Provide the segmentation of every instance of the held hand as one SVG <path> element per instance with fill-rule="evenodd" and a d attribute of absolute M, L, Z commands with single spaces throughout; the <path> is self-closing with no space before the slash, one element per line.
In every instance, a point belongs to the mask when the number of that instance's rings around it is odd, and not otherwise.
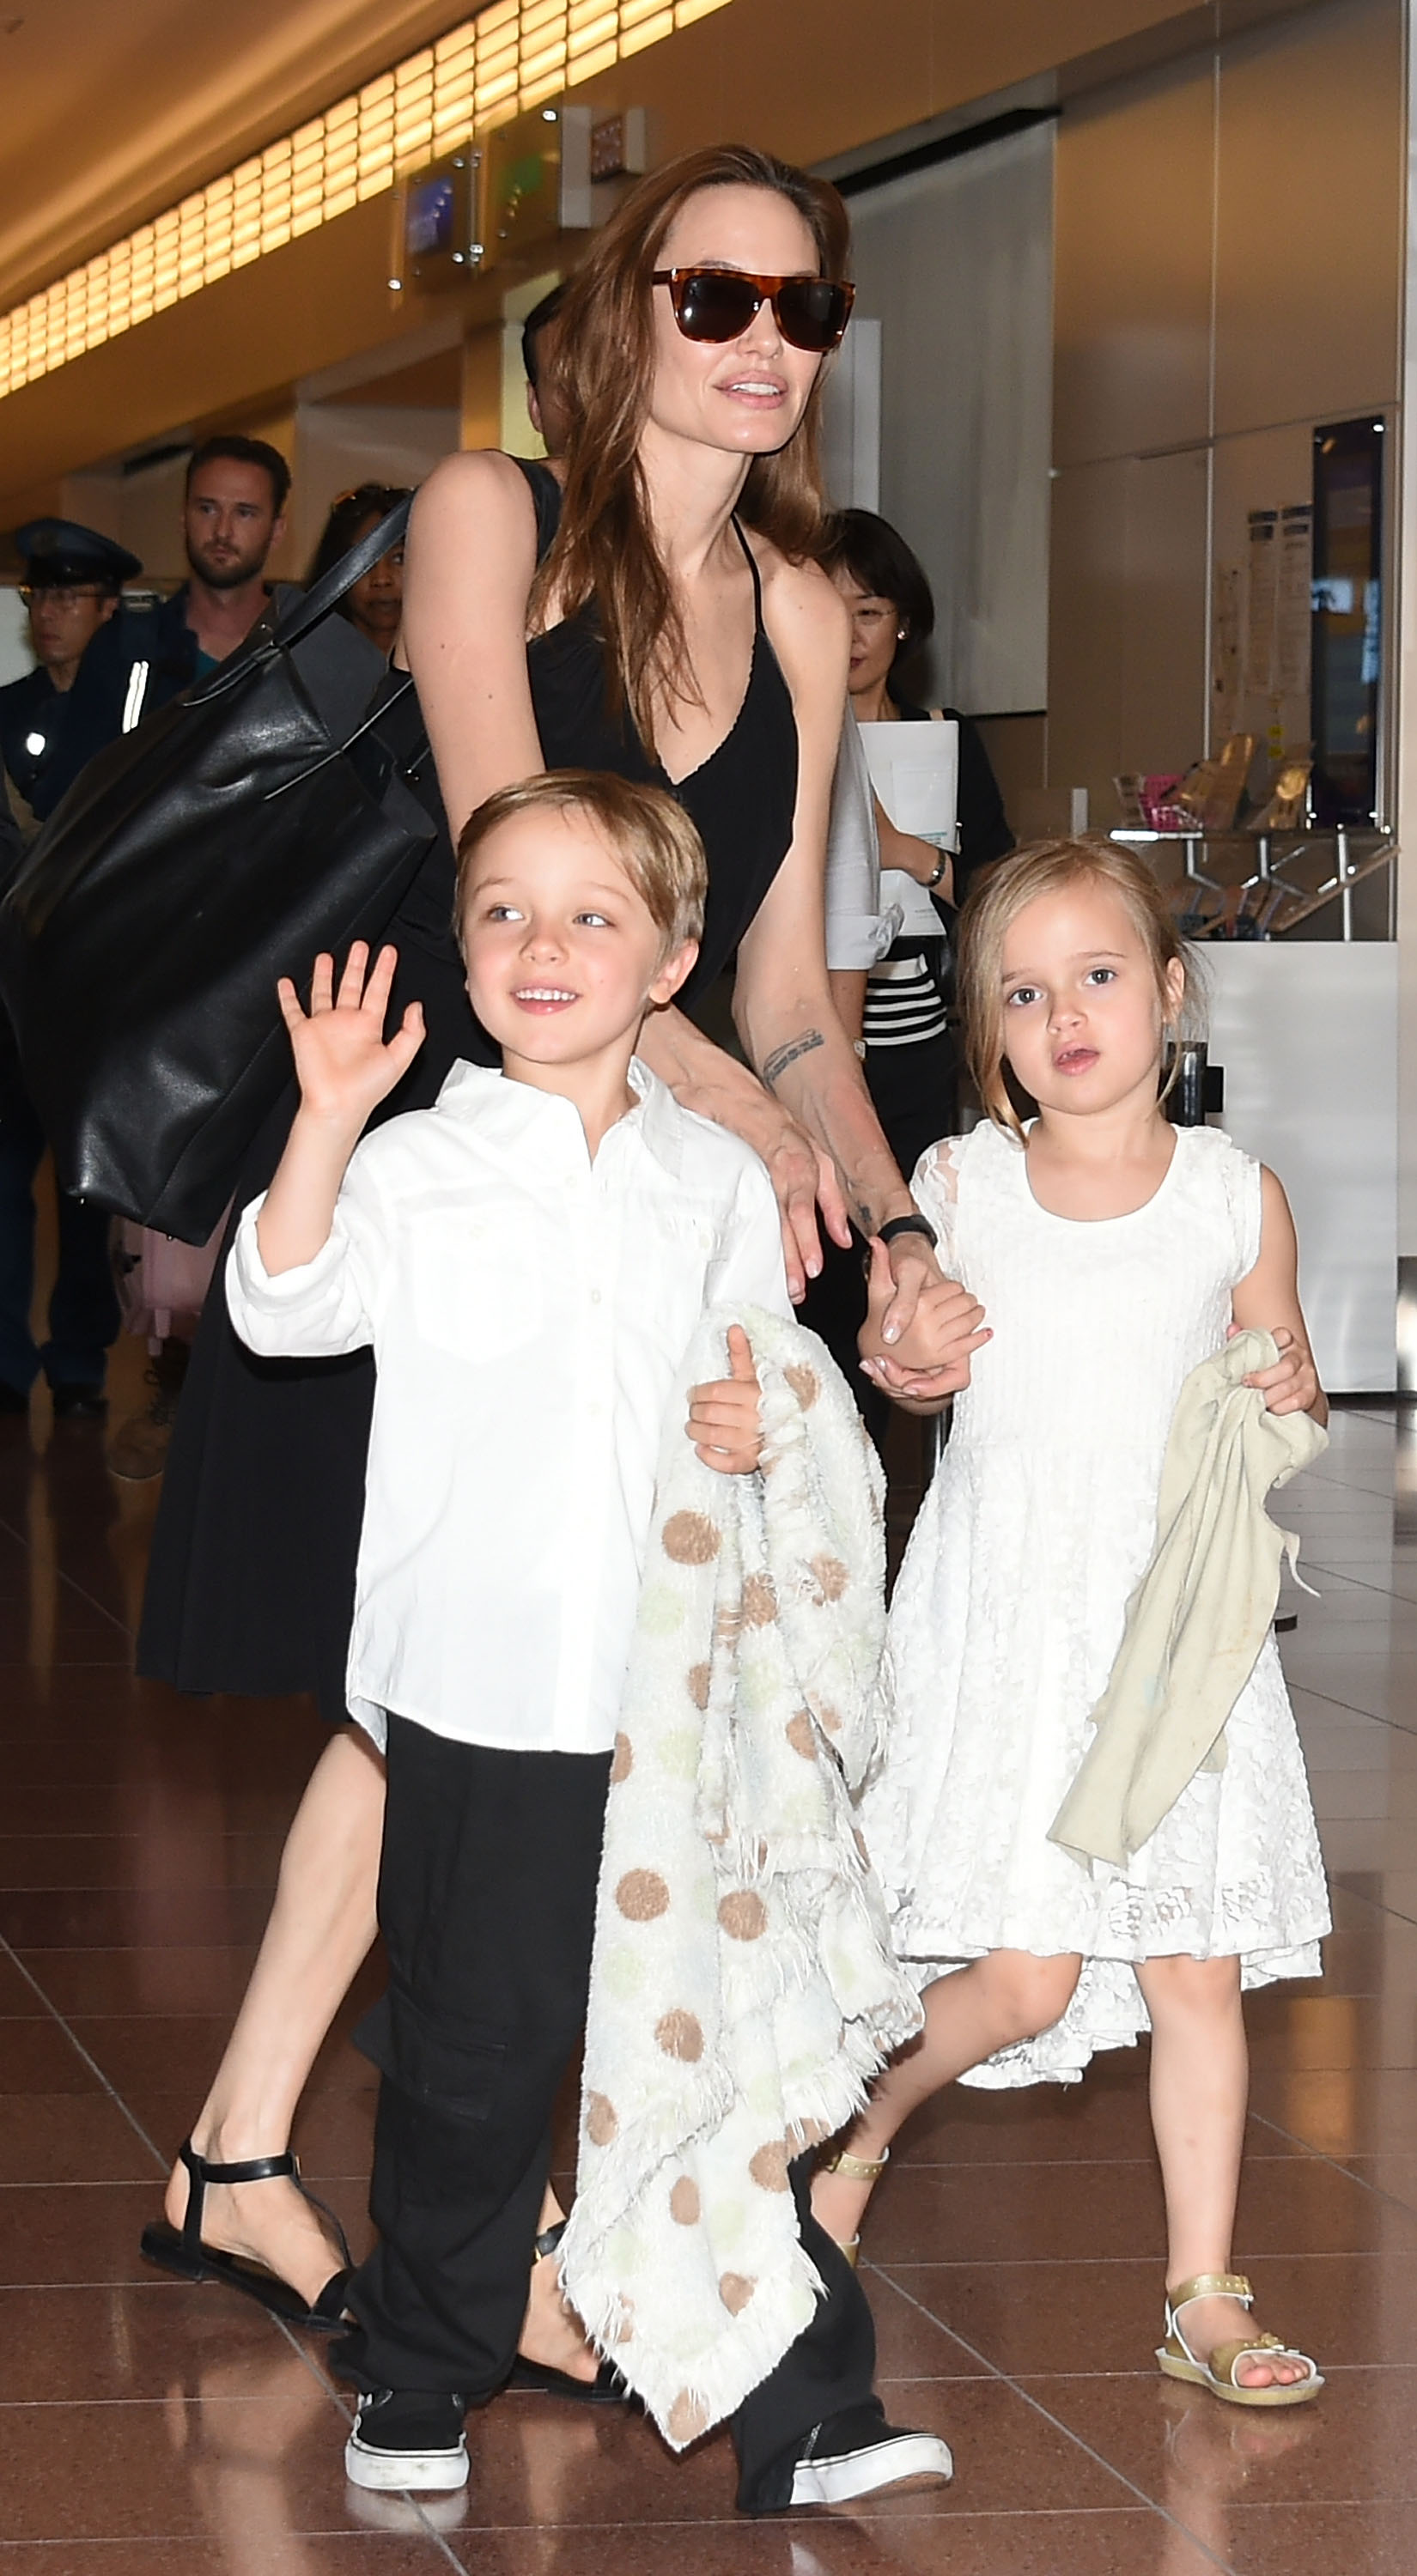
<path fill-rule="evenodd" d="M 895 1237 L 888 1248 L 871 1238 L 871 1281 L 878 1279 L 877 1252 L 884 1253 L 893 1293 L 888 1296 L 880 1320 L 880 1339 L 887 1348 L 900 1345 L 909 1333 L 920 1301 L 930 1287 L 940 1284 L 942 1277 L 932 1244 L 919 1232 L 911 1232 Z"/>
<path fill-rule="evenodd" d="M 1280 1355 L 1277 1364 L 1247 1376 L 1243 1383 L 1262 1391 L 1267 1409 L 1276 1414 L 1311 1411 L 1319 1398 L 1320 1386 L 1312 1356 L 1305 1343 L 1288 1328 L 1279 1325 L 1272 1330 Z M 1228 1340 L 1241 1328 L 1232 1324 L 1227 1335 Z"/>
<path fill-rule="evenodd" d="M 724 1474 L 750 1473 L 757 1467 L 761 1454 L 760 1390 L 749 1340 L 741 1326 L 732 1325 L 727 1333 L 730 1378 L 691 1388 L 686 1436 L 694 1443 L 698 1457 L 706 1465 Z"/>
<path fill-rule="evenodd" d="M 370 969 L 367 943 L 357 941 L 351 948 L 337 994 L 333 990 L 333 958 L 325 952 L 316 959 L 312 977 L 310 1012 L 304 1013 L 292 980 L 283 977 L 278 986 L 279 1004 L 290 1036 L 300 1088 L 302 1110 L 315 1122 L 357 1130 L 408 1070 L 424 1039 L 422 1005 L 411 1003 L 395 1036 L 385 1045 L 383 1033 L 397 952 L 387 945 Z"/>
<path fill-rule="evenodd" d="M 923 1237 L 906 1235 L 887 1248 L 877 1237 L 871 1241 L 867 1320 L 860 1337 L 863 1370 L 888 1393 L 936 1401 L 968 1385 L 972 1353 L 992 1339 L 981 1305 L 958 1282 L 942 1277 L 932 1259 L 915 1290 L 909 1326 L 892 1336 L 902 1296 L 890 1255 L 915 1243 L 928 1252 Z"/>

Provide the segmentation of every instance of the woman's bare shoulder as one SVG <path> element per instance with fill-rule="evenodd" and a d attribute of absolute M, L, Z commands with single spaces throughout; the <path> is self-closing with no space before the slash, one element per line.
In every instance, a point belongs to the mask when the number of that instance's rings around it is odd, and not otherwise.
<path fill-rule="evenodd" d="M 793 562 L 760 536 L 753 536 L 753 548 L 762 581 L 764 621 L 775 648 L 785 664 L 801 666 L 802 660 L 819 667 L 824 657 L 834 666 L 839 658 L 843 673 L 848 646 L 848 619 L 844 602 L 821 566 L 809 560 Z"/>
<path fill-rule="evenodd" d="M 419 490 L 414 506 L 413 529 L 425 533 L 476 522 L 486 527 L 531 533 L 534 543 L 535 511 L 528 480 L 516 461 L 501 450 L 464 450 L 441 459 Z"/>

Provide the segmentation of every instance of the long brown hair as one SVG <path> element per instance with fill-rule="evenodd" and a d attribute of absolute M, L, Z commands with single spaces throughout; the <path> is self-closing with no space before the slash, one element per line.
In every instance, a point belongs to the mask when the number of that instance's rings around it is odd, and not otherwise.
<path fill-rule="evenodd" d="M 1006 1035 L 1002 967 L 1007 932 L 1027 904 L 1080 883 L 1098 883 L 1120 898 L 1137 932 L 1151 968 L 1165 1028 L 1173 1039 L 1200 1033 L 1204 1020 L 1204 990 L 1197 959 L 1183 936 L 1161 885 L 1145 858 L 1111 842 L 1059 838 L 1023 846 L 978 874 L 961 916 L 958 982 L 969 1066 L 982 1103 L 991 1120 L 1019 1139 L 1024 1132 L 1005 1080 Z M 1168 969 L 1179 961 L 1185 982 L 1179 1015 L 1173 1015 L 1167 988 Z M 1161 1096 L 1170 1091 L 1179 1066 L 1175 1065 Z"/>
<path fill-rule="evenodd" d="M 736 184 L 786 197 L 812 231 L 822 276 L 845 278 L 850 226 L 842 199 L 831 185 L 751 147 L 728 144 L 688 153 L 641 180 L 604 226 L 568 286 L 557 324 L 555 364 L 559 390 L 573 419 L 559 531 L 533 587 L 529 612 L 535 628 L 553 596 L 562 616 L 572 616 L 594 599 L 607 649 L 607 675 L 613 709 L 628 706 L 647 749 L 653 745 L 656 690 L 683 701 L 698 701 L 679 604 L 656 545 L 638 448 L 649 405 L 655 365 L 652 275 L 667 233 L 685 201 L 705 189 Z M 794 562 L 815 551 L 825 511 L 819 447 L 823 378 L 820 370 L 797 430 L 782 450 L 753 459 L 738 506 L 738 515 Z"/>

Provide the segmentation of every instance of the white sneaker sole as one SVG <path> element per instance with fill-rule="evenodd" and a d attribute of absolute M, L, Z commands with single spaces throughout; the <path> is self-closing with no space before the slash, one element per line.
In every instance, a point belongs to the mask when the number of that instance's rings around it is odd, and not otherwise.
<path fill-rule="evenodd" d="M 345 2471 L 351 2483 L 365 2490 L 381 2492 L 453 2491 L 466 2486 L 469 2475 L 469 2459 L 464 2442 L 455 2449 L 425 2453 L 389 2451 L 363 2445 L 356 2433 L 350 2435 L 345 2448 Z"/>
<path fill-rule="evenodd" d="M 793 2476 L 792 2506 L 831 2505 L 850 2501 L 886 2489 L 904 2493 L 947 2483 L 953 2476 L 953 2459 L 947 2444 L 938 2437 L 919 2432 L 837 2457 L 814 2458 L 799 2464 Z"/>

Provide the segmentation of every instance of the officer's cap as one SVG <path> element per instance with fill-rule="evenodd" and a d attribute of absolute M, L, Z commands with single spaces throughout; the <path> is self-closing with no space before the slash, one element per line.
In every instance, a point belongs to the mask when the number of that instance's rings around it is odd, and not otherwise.
<path fill-rule="evenodd" d="M 107 537 L 83 525 L 58 518 L 42 518 L 25 524 L 15 532 L 13 543 L 25 566 L 26 581 L 34 588 L 99 584 L 116 589 L 143 570 L 139 559 Z"/>

